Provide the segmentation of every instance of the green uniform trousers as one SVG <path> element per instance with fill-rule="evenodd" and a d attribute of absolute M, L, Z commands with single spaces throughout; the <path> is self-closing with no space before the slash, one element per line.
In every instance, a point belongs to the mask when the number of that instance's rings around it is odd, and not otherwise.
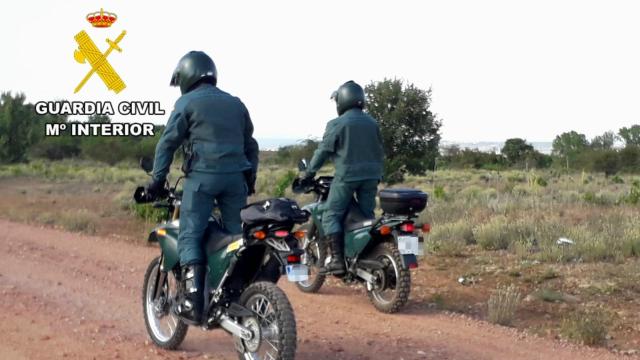
<path fill-rule="evenodd" d="M 239 172 L 213 174 L 193 171 L 186 177 L 183 189 L 182 203 L 180 211 L 180 226 L 178 240 L 178 251 L 181 265 L 196 264 L 206 264 L 206 255 L 204 249 L 204 235 L 216 201 L 217 203 L 225 230 L 233 234 L 242 232 L 240 213 L 241 208 L 246 205 L 247 193 L 247 187 L 243 173 Z"/>
<path fill-rule="evenodd" d="M 333 180 L 331 186 L 326 205 L 327 209 L 323 214 L 322 224 L 324 232 L 326 236 L 342 232 L 344 220 L 353 196 L 355 194 L 359 207 L 363 214 L 367 217 L 373 218 L 376 205 L 376 200 L 377 188 L 379 181 L 375 179 L 352 181 Z"/>

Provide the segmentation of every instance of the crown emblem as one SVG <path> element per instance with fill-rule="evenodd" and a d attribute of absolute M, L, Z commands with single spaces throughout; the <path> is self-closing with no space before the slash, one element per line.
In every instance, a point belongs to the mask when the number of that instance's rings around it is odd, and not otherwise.
<path fill-rule="evenodd" d="M 95 12 L 87 14 L 86 18 L 89 23 L 94 27 L 102 28 L 109 27 L 117 20 L 117 15 L 114 13 L 106 12 L 101 8 L 99 12 Z"/>

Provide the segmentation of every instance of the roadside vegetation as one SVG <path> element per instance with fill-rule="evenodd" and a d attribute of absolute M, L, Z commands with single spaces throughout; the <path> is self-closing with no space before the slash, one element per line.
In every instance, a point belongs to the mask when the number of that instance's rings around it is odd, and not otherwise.
<path fill-rule="evenodd" d="M 412 311 L 444 310 L 463 313 L 503 325 L 524 329 L 533 334 L 623 351 L 640 350 L 640 124 L 607 132 L 590 140 L 574 130 L 555 137 L 552 154 L 541 154 L 522 138 L 507 139 L 500 152 L 488 153 L 473 149 L 439 146 L 441 120 L 430 109 L 431 93 L 399 80 L 386 79 L 366 86 L 370 112 L 380 121 L 386 154 L 384 186 L 414 187 L 430 194 L 429 208 L 421 214 L 419 221 L 431 223 L 433 231 L 425 236 L 425 254 L 418 269 L 413 271 Z M 67 230 L 144 242 L 149 228 L 163 217 L 162 210 L 132 203 L 134 187 L 148 183 L 148 178 L 137 165 L 139 156 L 152 156 L 161 127 L 154 138 L 101 138 L 43 137 L 43 123 L 76 121 L 62 117 L 34 117 L 23 95 L 3 94 L 0 100 L 0 194 L 6 201 L 0 203 L 0 217 L 57 227 Z M 248 201 L 285 196 L 304 204 L 312 200 L 310 195 L 294 195 L 289 187 L 296 174 L 296 161 L 311 157 L 320 140 L 309 139 L 262 154 L 255 195 Z M 172 170 L 172 184 L 180 172 L 180 151 Z M 94 116 L 88 121 L 101 122 L 111 121 L 106 117 Z M 321 174 L 332 173 L 330 165 Z"/>

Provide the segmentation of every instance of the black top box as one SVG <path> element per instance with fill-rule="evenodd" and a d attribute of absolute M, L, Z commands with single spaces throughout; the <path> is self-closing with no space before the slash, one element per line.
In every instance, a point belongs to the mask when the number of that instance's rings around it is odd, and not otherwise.
<path fill-rule="evenodd" d="M 384 189 L 379 192 L 380 205 L 386 215 L 413 215 L 423 211 L 426 207 L 428 199 L 428 195 L 420 190 L 401 188 L 393 188 L 389 189 Z"/>

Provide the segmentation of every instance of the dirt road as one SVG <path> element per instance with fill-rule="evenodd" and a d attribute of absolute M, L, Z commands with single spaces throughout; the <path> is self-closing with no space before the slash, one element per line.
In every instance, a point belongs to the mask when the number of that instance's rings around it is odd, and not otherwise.
<path fill-rule="evenodd" d="M 159 350 L 149 343 L 145 330 L 141 311 L 140 288 L 146 266 L 159 251 L 155 248 L 130 244 L 119 241 L 75 234 L 0 220 L 0 295 L 2 310 L 0 314 L 0 359 L 145 359 L 206 359 L 235 359 L 231 338 L 221 331 L 207 332 L 192 327 L 180 351 L 168 352 Z M 302 294 L 289 284 L 281 282 L 294 307 L 298 326 L 298 359 L 581 359 L 615 359 L 614 355 L 605 350 L 584 348 L 524 335 L 511 329 L 503 328 L 463 317 L 422 310 L 424 306 L 411 305 L 403 314 L 387 315 L 376 312 L 359 289 L 340 287 L 326 287 L 317 295 Z"/>

